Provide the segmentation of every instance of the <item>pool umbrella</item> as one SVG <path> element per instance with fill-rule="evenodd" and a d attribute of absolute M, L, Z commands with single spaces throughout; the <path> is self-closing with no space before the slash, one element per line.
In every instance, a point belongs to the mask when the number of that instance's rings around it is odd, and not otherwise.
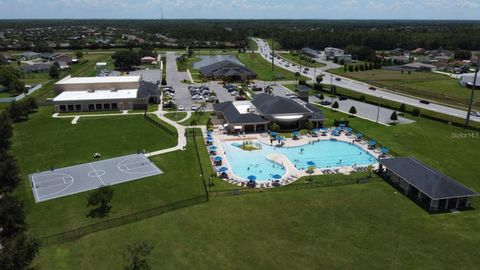
<path fill-rule="evenodd" d="M 352 128 L 348 127 L 344 129 L 346 130 L 344 131 L 351 132 L 352 130 Z"/>
<path fill-rule="evenodd" d="M 277 174 L 273 175 L 272 174 L 272 178 L 276 179 L 280 179 L 283 177 L 281 175 Z"/>
<path fill-rule="evenodd" d="M 382 147 L 380 150 L 382 154 L 387 154 L 389 151 L 389 149 L 385 147 Z"/>
<path fill-rule="evenodd" d="M 277 136 L 277 132 L 272 132 L 269 134 L 273 137 L 276 137 Z"/>
<path fill-rule="evenodd" d="M 363 137 L 363 134 L 361 133 L 357 133 L 355 136 L 360 139 L 361 138 Z"/>
<path fill-rule="evenodd" d="M 294 131 L 296 132 L 293 132 L 293 136 L 300 136 L 300 133 L 298 131 Z"/>
<path fill-rule="evenodd" d="M 228 171 L 228 168 L 224 167 L 220 167 L 217 171 L 222 173 Z"/>
<path fill-rule="evenodd" d="M 315 128 L 316 129 L 312 129 L 312 132 L 317 133 L 319 130 Z"/>
<path fill-rule="evenodd" d="M 246 178 L 251 181 L 255 181 L 257 177 L 253 175 L 250 175 Z"/>
<path fill-rule="evenodd" d="M 309 166 L 315 166 L 315 162 L 311 161 L 308 161 L 307 164 Z"/>
<path fill-rule="evenodd" d="M 213 138 L 210 134 L 209 136 L 208 134 L 207 139 L 213 139 Z"/>
<path fill-rule="evenodd" d="M 283 141 L 286 139 L 282 136 L 278 136 L 277 139 L 279 141 Z"/>
<path fill-rule="evenodd" d="M 324 132 L 328 131 L 328 128 L 324 128 L 326 127 L 320 129 Z"/>
<path fill-rule="evenodd" d="M 210 130 L 209 131 L 208 129 L 207 134 L 209 137 L 212 133 L 212 131 Z"/>
<path fill-rule="evenodd" d="M 374 146 L 372 145 L 376 145 L 376 141 L 374 140 L 370 140 L 368 143 L 368 144 Z"/>
<path fill-rule="evenodd" d="M 221 161 L 222 159 L 222 157 L 218 156 L 214 157 L 214 160 L 217 161 Z"/>
<path fill-rule="evenodd" d="M 209 150 L 212 151 L 216 151 L 217 149 L 217 147 L 216 146 L 213 146 L 209 147 Z"/>
<path fill-rule="evenodd" d="M 341 128 L 345 128 L 346 125 L 344 124 L 339 124 L 340 129 Z"/>

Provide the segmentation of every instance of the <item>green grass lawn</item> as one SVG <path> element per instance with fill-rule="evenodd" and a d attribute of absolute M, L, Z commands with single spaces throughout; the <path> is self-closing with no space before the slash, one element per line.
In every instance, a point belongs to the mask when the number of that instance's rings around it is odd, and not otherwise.
<path fill-rule="evenodd" d="M 270 49 L 274 49 L 276 51 L 281 50 L 283 49 L 281 45 L 278 41 L 271 39 L 265 39 L 270 48 Z"/>
<path fill-rule="evenodd" d="M 282 68 L 275 66 L 275 71 L 272 71 L 271 64 L 264 59 L 257 53 L 244 53 L 238 55 L 239 60 L 244 64 L 250 69 L 256 73 L 257 73 L 257 79 L 261 80 L 270 81 L 274 79 L 278 75 L 284 76 L 282 80 L 295 80 L 294 73 L 286 70 Z M 302 79 L 308 80 L 308 78 L 301 76 L 300 80 Z"/>
<path fill-rule="evenodd" d="M 334 73 L 354 79 L 366 82 L 393 91 L 423 98 L 460 107 L 467 107 L 470 94 L 470 90 L 459 85 L 458 80 L 451 78 L 447 76 L 430 72 L 413 72 L 409 75 L 406 71 L 402 74 L 400 71 L 378 70 L 374 70 L 354 72 L 344 72 L 342 68 L 334 71 Z M 480 101 L 478 101 L 473 105 L 477 108 L 480 108 Z"/>
<path fill-rule="evenodd" d="M 280 56 L 298 65 L 300 65 L 304 67 L 314 67 L 319 68 L 324 66 L 326 65 L 315 61 L 314 63 L 301 59 L 301 57 L 299 53 L 295 53 L 297 54 L 295 55 L 291 53 L 279 53 Z"/>
<path fill-rule="evenodd" d="M 248 41 L 248 45 L 249 49 L 254 51 L 258 50 L 258 45 L 254 40 L 250 39 Z"/>
<path fill-rule="evenodd" d="M 310 190 L 278 192 L 232 197 L 215 198 L 210 203 L 199 205 L 135 223 L 90 235 L 69 243 L 45 247 L 41 250 L 38 265 L 46 269 L 120 269 L 123 264 L 121 253 L 127 244 L 142 240 L 150 242 L 154 247 L 148 260 L 153 269 L 353 269 L 437 269 L 454 268 L 475 269 L 480 261 L 477 250 L 480 222 L 478 211 L 466 212 L 459 215 L 429 215 L 385 183 L 335 187 Z"/>
<path fill-rule="evenodd" d="M 166 113 L 164 116 L 171 120 L 176 121 L 178 121 L 184 119 L 187 115 L 187 113 L 185 112 L 173 112 L 169 113 Z"/>
<path fill-rule="evenodd" d="M 179 61 L 177 57 L 176 63 L 177 61 L 177 66 L 179 71 L 185 71 L 188 69 L 192 69 L 194 63 L 199 61 L 202 60 L 198 57 L 195 56 L 191 57 L 186 58 L 186 61 Z"/>
<path fill-rule="evenodd" d="M 192 121 L 196 120 L 196 124 L 199 125 L 206 125 L 209 118 L 210 118 L 211 114 L 211 112 L 202 112 L 204 111 L 196 113 L 194 112 L 190 118 L 182 122 L 180 122 L 180 124 L 186 126 L 190 126 L 193 124 Z"/>
<path fill-rule="evenodd" d="M 123 116 L 89 117 L 81 118 L 77 125 L 71 125 L 71 118 L 63 119 L 54 119 L 50 117 L 52 107 L 42 107 L 39 112 L 31 115 L 29 120 L 15 125 L 13 141 L 13 151 L 17 158 L 24 182 L 17 191 L 19 197 L 24 201 L 28 213 L 27 220 L 30 225 L 31 231 L 36 235 L 44 235 L 74 227 L 93 221 L 84 217 L 86 193 L 71 196 L 35 204 L 28 179 L 28 174 L 49 169 L 52 165 L 58 168 L 93 161 L 92 155 L 96 152 L 101 153 L 103 159 L 134 153 L 140 150 L 152 151 L 171 147 L 176 145 L 176 138 L 147 121 L 141 116 Z M 132 209 L 145 206 L 140 202 L 132 202 L 132 204 L 115 210 L 114 215 L 126 214 Z M 130 185 L 146 185 L 133 182 L 121 185 L 117 190 L 124 190 L 125 196 L 132 192 Z M 154 197 L 159 195 L 151 194 L 146 196 Z M 163 169 L 164 165 L 159 163 L 159 167 Z M 129 198 L 123 203 L 128 204 Z M 163 163 L 169 162 L 161 159 Z M 153 182 L 158 178 L 153 177 Z M 152 200 L 151 205 L 156 202 Z M 176 197 L 172 195 L 172 200 Z"/>

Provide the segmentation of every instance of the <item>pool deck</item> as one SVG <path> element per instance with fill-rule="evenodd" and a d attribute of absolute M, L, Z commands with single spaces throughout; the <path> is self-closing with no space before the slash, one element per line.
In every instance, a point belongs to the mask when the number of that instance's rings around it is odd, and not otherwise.
<path fill-rule="evenodd" d="M 214 139 L 213 145 L 217 147 L 216 155 L 222 157 L 223 166 L 229 168 L 228 174 L 228 178 L 224 180 L 230 183 L 245 187 L 247 180 L 235 175 L 232 171 L 221 142 L 246 141 L 257 140 L 262 143 L 267 145 L 271 145 L 270 136 L 266 133 L 262 133 L 242 135 L 227 135 L 218 130 L 214 130 L 211 135 Z M 350 135 L 346 135 L 342 132 L 339 136 L 334 136 L 328 131 L 325 136 L 320 135 L 316 137 L 309 135 L 302 135 L 297 141 L 290 138 L 285 139 L 283 147 L 298 147 L 319 141 L 335 139 L 335 140 L 349 143 L 353 143 L 376 158 L 380 157 L 381 153 L 376 147 L 374 150 L 368 148 L 368 142 L 364 140 L 357 141 L 354 134 Z M 266 158 L 278 164 L 283 165 L 286 171 L 283 177 L 279 180 L 281 185 L 287 185 L 297 180 L 302 177 L 310 175 L 306 171 L 297 169 L 287 157 L 278 153 L 267 155 Z M 318 175 L 340 173 L 348 175 L 353 172 L 358 171 L 358 167 L 348 166 L 341 167 L 315 168 L 313 175 Z M 273 181 L 267 182 L 259 182 L 256 187 L 265 188 L 273 187 Z M 377 169 L 379 164 L 373 164 L 373 169 Z M 279 143 L 274 140 L 273 144 Z M 359 166 L 362 168 L 368 167 L 366 166 Z M 208 135 L 205 133 L 205 137 Z"/>

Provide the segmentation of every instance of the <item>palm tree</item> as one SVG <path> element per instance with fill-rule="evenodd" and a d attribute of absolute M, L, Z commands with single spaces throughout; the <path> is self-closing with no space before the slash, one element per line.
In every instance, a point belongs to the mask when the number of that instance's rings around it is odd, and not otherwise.
<path fill-rule="evenodd" d="M 312 180 L 311 176 L 315 171 L 315 166 L 310 166 L 306 171 L 307 175 L 308 173 L 310 178 L 309 180 L 311 181 Z"/>
<path fill-rule="evenodd" d="M 299 79 L 301 75 L 299 72 L 295 72 L 294 77 L 295 75 L 296 85 L 298 85 Z"/>

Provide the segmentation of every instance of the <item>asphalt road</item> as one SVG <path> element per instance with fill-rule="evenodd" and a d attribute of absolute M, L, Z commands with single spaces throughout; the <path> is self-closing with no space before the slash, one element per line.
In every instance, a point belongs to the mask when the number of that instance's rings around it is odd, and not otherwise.
<path fill-rule="evenodd" d="M 366 94 L 401 103 L 436 112 L 461 118 L 465 118 L 467 114 L 466 111 L 435 103 L 425 104 L 419 102 L 420 98 L 411 97 L 397 94 L 387 91 L 383 88 L 378 88 L 374 91 L 368 88 L 372 85 L 329 73 L 324 70 L 330 68 L 324 67 L 315 69 L 311 68 L 307 73 L 300 72 L 300 67 L 296 66 L 292 66 L 292 63 L 289 63 L 289 67 L 285 67 L 288 61 L 284 59 L 283 63 L 275 58 L 274 64 L 275 65 L 293 72 L 299 72 L 303 75 L 312 79 L 314 79 L 314 75 L 325 74 L 324 81 L 333 83 L 335 85 L 361 93 Z M 266 61 L 271 61 L 270 56 L 271 50 L 268 44 L 264 39 L 254 38 L 258 45 L 259 49 L 259 53 Z M 472 121 L 480 122 L 480 117 L 471 116 Z"/>

